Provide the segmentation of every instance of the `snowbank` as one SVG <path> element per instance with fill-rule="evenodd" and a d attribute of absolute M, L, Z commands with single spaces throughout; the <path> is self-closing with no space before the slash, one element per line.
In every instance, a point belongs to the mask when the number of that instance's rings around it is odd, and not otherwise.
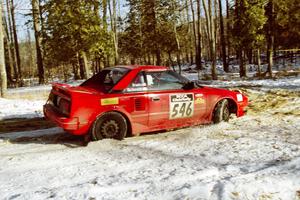
<path fill-rule="evenodd" d="M 14 99 L 8 99 L 0 98 L 0 120 L 16 118 L 28 118 L 43 117 L 43 104 L 45 104 L 45 101 L 39 100 L 26 100 L 22 99 L 18 100 Z"/>

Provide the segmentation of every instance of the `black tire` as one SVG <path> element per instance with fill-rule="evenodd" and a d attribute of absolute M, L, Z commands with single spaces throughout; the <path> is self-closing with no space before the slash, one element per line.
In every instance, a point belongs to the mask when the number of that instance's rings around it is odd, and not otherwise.
<path fill-rule="evenodd" d="M 90 133 L 93 140 L 100 140 L 106 138 L 111 138 L 119 140 L 123 140 L 126 135 L 127 131 L 127 124 L 126 120 L 120 113 L 114 112 L 107 112 L 96 119 L 96 120 L 93 124 L 90 130 Z"/>
<path fill-rule="evenodd" d="M 229 104 L 227 99 L 226 99 L 219 101 L 216 106 L 213 113 L 213 121 L 214 123 L 218 123 L 222 121 L 226 121 L 225 122 L 229 121 L 230 115 Z"/>

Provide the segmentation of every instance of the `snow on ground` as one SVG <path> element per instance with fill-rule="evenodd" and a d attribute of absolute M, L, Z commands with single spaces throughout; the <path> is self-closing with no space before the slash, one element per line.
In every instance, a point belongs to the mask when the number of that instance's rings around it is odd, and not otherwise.
<path fill-rule="evenodd" d="M 283 89 L 296 90 L 300 91 L 300 77 L 296 76 L 298 77 L 286 78 L 275 79 L 253 80 L 236 80 L 224 81 L 220 80 L 214 81 L 207 81 L 203 80 L 199 81 L 200 84 L 215 87 L 261 87 L 261 88 L 266 90 L 278 88 L 276 89 Z M 198 80 L 198 75 L 194 73 L 195 74 L 184 74 L 188 79 L 193 80 Z"/>
<path fill-rule="evenodd" d="M 197 199 L 252 200 L 256 199 L 267 200 L 271 199 L 300 200 L 300 93 L 295 88 L 300 86 L 299 79 L 286 79 L 286 85 L 293 83 L 293 87 L 280 89 L 281 85 L 271 81 L 267 81 L 253 84 L 250 88 L 246 86 L 251 82 L 243 82 L 236 84 L 248 94 L 251 102 L 247 116 L 240 118 L 232 118 L 229 123 L 191 127 L 183 129 L 155 134 L 149 134 L 138 137 L 127 138 L 123 141 L 105 140 L 90 143 L 85 147 L 81 146 L 77 137 L 69 136 L 59 128 L 31 131 L 0 134 L 0 199 L 139 199 Z M 210 84 L 227 87 L 227 82 L 214 82 Z M 17 109 L 2 115 L 18 115 Z M 5 105 L 10 108 L 13 101 L 9 100 Z M 5 100 L 1 98 L 0 106 Z M 32 108 L 32 115 L 36 109 Z M 228 88 L 233 85 L 228 83 Z M 284 85 L 284 81 L 279 81 Z"/>
<path fill-rule="evenodd" d="M 45 104 L 45 100 L 38 100 L 12 99 L 8 99 L 0 98 L 0 120 L 16 118 L 30 118 L 43 117 L 43 104 Z"/>

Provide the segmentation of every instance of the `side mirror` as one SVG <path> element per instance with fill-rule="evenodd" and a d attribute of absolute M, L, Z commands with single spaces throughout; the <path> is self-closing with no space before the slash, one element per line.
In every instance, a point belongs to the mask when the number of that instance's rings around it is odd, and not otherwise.
<path fill-rule="evenodd" d="M 193 82 L 185 82 L 183 86 L 183 89 L 186 90 L 190 90 L 195 88 L 195 83 Z"/>

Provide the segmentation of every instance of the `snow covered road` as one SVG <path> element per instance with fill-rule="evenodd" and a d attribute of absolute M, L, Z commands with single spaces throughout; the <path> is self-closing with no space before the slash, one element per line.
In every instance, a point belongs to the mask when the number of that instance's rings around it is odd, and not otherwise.
<path fill-rule="evenodd" d="M 246 89 L 252 103 L 247 116 L 240 118 L 234 118 L 228 123 L 193 127 L 155 134 L 144 135 L 139 137 L 127 138 L 123 141 L 105 140 L 90 143 L 85 147 L 81 146 L 78 138 L 68 136 L 59 128 L 12 133 L 0 134 L 0 189 L 1 199 L 44 199 L 48 198 L 59 199 L 226 199 L 273 199 L 300 200 L 300 93 L 283 90 L 262 91 Z"/>

